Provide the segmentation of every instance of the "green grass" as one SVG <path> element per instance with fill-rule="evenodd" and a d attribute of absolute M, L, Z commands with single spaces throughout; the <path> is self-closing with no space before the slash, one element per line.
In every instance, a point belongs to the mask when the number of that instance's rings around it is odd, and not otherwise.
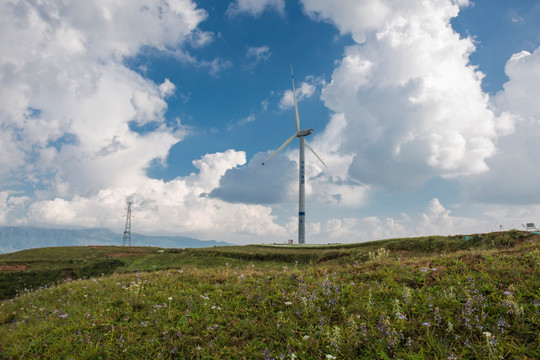
<path fill-rule="evenodd" d="M 540 237 L 516 232 L 477 235 L 470 237 L 398 239 L 362 244 L 315 246 L 251 246 L 184 250 L 145 248 L 76 248 L 42 249 L 0 256 L 0 264 L 29 264 L 27 271 L 39 272 L 40 266 L 61 271 L 67 262 L 76 274 L 83 269 L 96 272 L 114 268 L 112 274 L 73 281 L 22 293 L 14 298 L 0 302 L 0 358 L 29 359 L 159 359 L 404 359 L 540 359 Z M 131 256 L 107 257 L 116 252 L 139 253 Z M 123 265 L 110 262 L 104 260 L 121 260 Z"/>

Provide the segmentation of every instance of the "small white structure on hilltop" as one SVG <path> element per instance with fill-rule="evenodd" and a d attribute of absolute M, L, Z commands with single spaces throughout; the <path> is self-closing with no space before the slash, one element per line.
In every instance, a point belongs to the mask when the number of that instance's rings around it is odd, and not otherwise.
<path fill-rule="evenodd" d="M 525 229 L 527 231 L 536 231 L 538 230 L 534 223 L 526 223 L 524 226 L 522 223 L 522 225 Z"/>

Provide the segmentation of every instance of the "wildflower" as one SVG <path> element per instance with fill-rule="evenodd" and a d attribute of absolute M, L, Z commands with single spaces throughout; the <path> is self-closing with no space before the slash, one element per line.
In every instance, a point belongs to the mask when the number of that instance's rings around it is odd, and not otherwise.
<path fill-rule="evenodd" d="M 330 354 L 327 354 L 326 357 L 326 359 L 332 360 L 336 359 L 336 357 Z"/>
<path fill-rule="evenodd" d="M 504 333 L 506 328 L 511 326 L 503 319 L 505 318 L 501 317 L 500 318 L 497 326 L 499 330 L 503 333 Z"/>
<path fill-rule="evenodd" d="M 291 306 L 292 304 L 292 302 L 288 301 L 286 301 L 285 304 L 287 306 Z"/>
<path fill-rule="evenodd" d="M 172 297 L 168 297 L 168 300 L 173 300 L 173 298 Z"/>
<path fill-rule="evenodd" d="M 264 350 L 265 360 L 273 360 L 273 358 L 270 353 L 270 352 L 267 348 Z"/>
<path fill-rule="evenodd" d="M 434 311 L 434 317 L 436 321 L 436 325 L 439 326 L 442 320 L 442 318 L 440 314 L 440 311 L 438 307 L 436 307 Z"/>
<path fill-rule="evenodd" d="M 429 322 L 425 322 L 421 325 L 428 327 L 432 326 L 431 325 Z"/>
<path fill-rule="evenodd" d="M 61 318 L 67 318 L 68 316 L 68 314 L 62 314 L 58 316 Z"/>
<path fill-rule="evenodd" d="M 308 335 L 304 335 L 303 338 L 305 340 L 309 340 L 310 338 L 310 336 Z"/>
<path fill-rule="evenodd" d="M 511 296 L 512 294 L 513 293 L 509 291 L 505 291 L 503 294 L 507 296 Z"/>
<path fill-rule="evenodd" d="M 362 323 L 358 326 L 360 327 L 360 331 L 362 335 L 362 336 L 366 337 L 367 335 L 367 327 L 365 323 Z"/>
<path fill-rule="evenodd" d="M 429 269 L 425 267 L 420 270 L 423 272 L 427 272 L 428 270 Z"/>

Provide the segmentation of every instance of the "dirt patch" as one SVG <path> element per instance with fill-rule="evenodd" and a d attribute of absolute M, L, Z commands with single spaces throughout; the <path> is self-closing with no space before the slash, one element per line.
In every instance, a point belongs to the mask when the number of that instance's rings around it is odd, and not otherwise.
<path fill-rule="evenodd" d="M 132 253 L 124 252 L 119 252 L 115 253 L 112 253 L 107 255 L 108 258 L 114 258 L 130 256 L 138 256 L 147 254 L 147 252 L 130 252 Z"/>
<path fill-rule="evenodd" d="M 73 268 L 67 268 L 60 270 L 62 271 L 62 275 L 65 281 L 72 281 L 76 279 L 77 279 L 77 275 L 74 270 Z"/>
<path fill-rule="evenodd" d="M 0 265 L 0 271 L 23 271 L 27 269 L 29 267 L 25 265 Z"/>

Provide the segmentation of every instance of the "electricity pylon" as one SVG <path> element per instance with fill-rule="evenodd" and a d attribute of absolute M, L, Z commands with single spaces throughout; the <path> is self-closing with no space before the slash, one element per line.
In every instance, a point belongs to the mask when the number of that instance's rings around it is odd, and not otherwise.
<path fill-rule="evenodd" d="M 129 201 L 126 203 L 128 204 L 127 211 L 125 229 L 123 239 L 123 246 L 125 246 L 128 241 L 129 243 L 130 248 L 132 246 L 131 237 L 131 206 L 133 202 Z"/>

